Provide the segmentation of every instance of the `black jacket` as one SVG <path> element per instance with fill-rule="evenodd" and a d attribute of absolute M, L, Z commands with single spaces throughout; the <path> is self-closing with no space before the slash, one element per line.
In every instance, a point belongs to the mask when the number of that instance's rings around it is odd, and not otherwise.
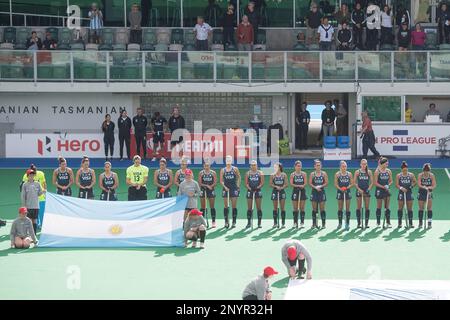
<path fill-rule="evenodd" d="M 304 110 L 306 111 L 300 111 L 300 112 L 297 117 L 298 122 L 301 123 L 298 125 L 303 126 L 308 126 L 308 120 L 310 120 L 310 114 L 308 110 Z"/>
<path fill-rule="evenodd" d="M 233 28 L 235 24 L 236 20 L 236 18 L 235 14 L 230 15 L 227 13 L 226 12 L 223 16 L 222 23 L 222 27 L 225 28 Z"/>
<path fill-rule="evenodd" d="M 366 18 L 365 11 L 364 13 L 363 9 L 357 10 L 356 9 L 352 12 L 351 17 L 352 22 L 355 26 L 357 24 L 361 24 L 361 28 L 364 22 L 365 22 Z"/>
<path fill-rule="evenodd" d="M 352 32 L 348 29 L 342 29 L 338 31 L 337 39 L 340 45 L 341 44 L 345 42 L 346 42 L 349 46 L 352 39 Z"/>
<path fill-rule="evenodd" d="M 400 29 L 398 33 L 398 46 L 408 48 L 411 41 L 411 39 L 410 30 L 406 30 Z"/>
<path fill-rule="evenodd" d="M 177 117 L 171 116 L 169 119 L 168 123 L 171 133 L 175 131 L 176 129 L 185 128 L 185 122 L 184 118 L 180 115 Z"/>
<path fill-rule="evenodd" d="M 255 29 L 257 29 L 259 25 L 260 18 L 259 14 L 256 9 L 252 12 L 249 11 L 247 7 L 246 7 L 244 11 L 244 14 L 248 16 L 248 19 L 250 23 L 253 27 Z"/>
<path fill-rule="evenodd" d="M 321 24 L 322 14 L 317 10 L 315 14 L 313 11 L 309 11 L 306 17 L 307 21 L 307 26 L 311 28 L 317 29 L 320 25 Z"/>
<path fill-rule="evenodd" d="M 108 125 L 105 120 L 102 124 L 102 127 L 101 127 L 104 134 L 104 138 L 107 138 L 114 139 L 114 134 L 115 126 L 114 122 L 110 121 L 109 125 Z"/>
<path fill-rule="evenodd" d="M 146 130 L 148 122 L 146 116 L 142 115 L 142 116 L 135 115 L 137 116 L 133 117 L 133 123 L 135 130 L 135 135 L 144 136 L 146 135 Z"/>
<path fill-rule="evenodd" d="M 119 117 L 117 123 L 118 121 L 119 136 L 128 137 L 130 136 L 130 131 L 132 126 L 131 119 L 127 116 L 124 121 L 123 117 Z"/>
<path fill-rule="evenodd" d="M 329 124 L 334 123 L 336 116 L 334 109 L 330 108 L 329 110 L 325 109 L 323 110 L 321 115 L 322 123 L 327 124 Z"/>
<path fill-rule="evenodd" d="M 38 36 L 37 39 L 36 43 L 39 50 L 43 49 L 42 48 L 42 42 L 40 38 Z M 34 43 L 33 42 L 31 37 L 27 39 L 26 45 L 27 49 L 31 47 L 30 46 Z"/>

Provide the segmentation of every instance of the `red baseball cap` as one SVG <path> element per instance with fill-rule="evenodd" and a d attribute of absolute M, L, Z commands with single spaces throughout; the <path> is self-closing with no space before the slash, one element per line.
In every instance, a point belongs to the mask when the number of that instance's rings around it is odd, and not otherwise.
<path fill-rule="evenodd" d="M 185 170 L 185 175 L 192 175 L 192 170 L 188 169 Z"/>
<path fill-rule="evenodd" d="M 26 171 L 27 176 L 29 176 L 31 174 L 36 174 L 35 170 L 29 169 Z"/>
<path fill-rule="evenodd" d="M 295 247 L 293 246 L 292 246 L 287 249 L 288 259 L 291 260 L 295 260 L 297 257 L 297 252 Z"/>
<path fill-rule="evenodd" d="M 20 207 L 19 210 L 20 215 L 21 214 L 28 213 L 28 211 L 26 207 Z"/>
<path fill-rule="evenodd" d="M 201 216 L 202 216 L 202 212 L 197 209 L 194 209 L 190 211 L 190 214 Z"/>
<path fill-rule="evenodd" d="M 266 276 L 270 276 L 278 274 L 279 273 L 272 268 L 273 267 L 267 266 L 269 267 L 264 268 L 264 275 Z"/>

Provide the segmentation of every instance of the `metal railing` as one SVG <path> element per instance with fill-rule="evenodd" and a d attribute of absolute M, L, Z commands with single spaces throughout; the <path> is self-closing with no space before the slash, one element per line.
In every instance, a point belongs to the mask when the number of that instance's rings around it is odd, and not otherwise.
<path fill-rule="evenodd" d="M 27 18 L 29 17 L 44 18 L 57 19 L 58 23 L 59 24 L 57 25 L 62 27 L 66 26 L 66 21 L 69 17 L 66 15 L 58 15 L 36 14 L 27 13 L 15 12 L 11 12 L 13 13 L 8 12 L 0 11 L 0 15 L 10 15 L 10 26 L 14 25 L 13 24 L 12 21 L 12 17 L 15 16 L 19 16 L 23 17 L 23 26 L 27 28 Z M 75 18 L 82 21 L 88 21 L 91 19 L 87 18 Z"/>
<path fill-rule="evenodd" d="M 67 82 L 154 82 L 188 82 L 251 83 L 324 82 L 436 82 L 450 82 L 450 51 L 379 51 L 373 52 L 357 51 L 279 51 L 275 52 L 261 51 L 248 52 L 220 51 L 199 52 L 195 51 L 166 51 L 162 52 L 148 51 L 38 51 L 0 50 L 0 81 Z"/>

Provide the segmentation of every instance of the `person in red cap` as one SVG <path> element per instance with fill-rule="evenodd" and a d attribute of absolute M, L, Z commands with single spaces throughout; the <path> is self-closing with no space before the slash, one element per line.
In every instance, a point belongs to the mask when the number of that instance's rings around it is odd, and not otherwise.
<path fill-rule="evenodd" d="M 305 259 L 307 263 L 306 275 L 307 279 L 312 279 L 312 259 L 311 255 L 304 245 L 298 240 L 292 239 L 286 242 L 283 246 L 281 251 L 282 255 L 282 261 L 287 268 L 288 275 L 291 279 L 295 279 L 298 275 L 301 279 L 304 272 L 305 274 Z M 298 269 L 296 266 L 298 262 Z"/>
<path fill-rule="evenodd" d="M 197 209 L 192 209 L 189 213 L 187 218 L 185 221 L 184 225 L 185 243 L 185 247 L 187 247 L 187 241 L 192 239 L 192 247 L 195 248 L 197 247 L 197 239 L 200 239 L 200 248 L 203 249 L 206 235 L 206 222 L 203 216 L 201 211 Z"/>
<path fill-rule="evenodd" d="M 39 214 L 39 197 L 47 191 L 42 189 L 40 183 L 35 180 L 36 171 L 32 169 L 28 169 L 26 173 L 29 180 L 23 184 L 21 194 L 21 200 L 22 206 L 28 208 L 28 216 L 32 221 L 35 234 L 37 231 L 37 221 Z"/>
<path fill-rule="evenodd" d="M 270 289 L 269 279 L 271 279 L 275 275 L 279 273 L 269 266 L 264 269 L 263 274 L 258 276 L 247 285 L 244 290 L 242 296 L 243 300 L 272 300 L 272 293 Z"/>
<path fill-rule="evenodd" d="M 346 209 L 345 224 L 345 230 L 348 231 L 349 227 L 351 213 L 350 208 L 350 203 L 351 195 L 350 190 L 353 185 L 353 180 L 352 173 L 347 170 L 347 163 L 344 161 L 340 161 L 340 171 L 336 172 L 334 180 L 334 184 L 337 190 L 338 210 L 338 225 L 337 229 L 340 229 L 342 227 L 343 215 L 343 210 Z M 345 209 L 343 207 L 345 202 Z"/>
<path fill-rule="evenodd" d="M 15 219 L 10 230 L 11 248 L 29 248 L 31 243 L 37 243 L 36 235 L 33 228 L 33 224 L 30 218 L 27 217 L 28 211 L 26 207 L 20 207 L 19 210 L 19 218 Z"/>
<path fill-rule="evenodd" d="M 186 205 L 184 218 L 183 221 L 186 220 L 187 214 L 193 209 L 197 208 L 198 204 L 198 200 L 197 199 L 201 192 L 198 182 L 193 179 L 193 175 L 192 170 L 186 168 L 185 173 L 185 178 L 183 182 L 179 185 L 179 189 L 177 195 L 185 195 L 189 197 Z"/>

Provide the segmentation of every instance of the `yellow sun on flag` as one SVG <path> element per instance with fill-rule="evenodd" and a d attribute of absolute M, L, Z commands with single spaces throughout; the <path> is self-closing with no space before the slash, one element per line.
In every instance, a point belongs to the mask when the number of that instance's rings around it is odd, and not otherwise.
<path fill-rule="evenodd" d="M 109 232 L 113 235 L 117 235 L 121 234 L 123 230 L 122 226 L 118 225 L 113 225 L 109 228 Z"/>

